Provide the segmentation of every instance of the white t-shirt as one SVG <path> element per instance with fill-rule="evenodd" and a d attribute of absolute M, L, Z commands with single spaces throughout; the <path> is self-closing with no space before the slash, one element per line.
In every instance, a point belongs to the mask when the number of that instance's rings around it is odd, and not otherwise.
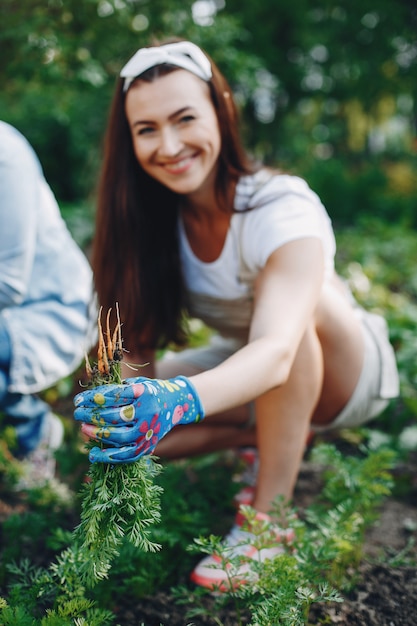
<path fill-rule="evenodd" d="M 305 181 L 295 176 L 276 174 L 272 174 L 265 169 L 253 175 L 242 177 L 237 185 L 234 205 L 237 212 L 233 214 L 223 249 L 219 257 L 214 261 L 209 263 L 203 262 L 194 255 L 188 242 L 182 220 L 179 221 L 180 251 L 186 287 L 191 292 L 224 299 L 236 299 L 248 293 L 248 281 L 241 281 L 241 270 L 243 265 L 251 282 L 265 265 L 271 253 L 288 242 L 307 237 L 317 237 L 322 242 L 325 259 L 325 277 L 331 277 L 334 268 L 335 240 L 329 216 L 317 195 L 310 189 Z"/>

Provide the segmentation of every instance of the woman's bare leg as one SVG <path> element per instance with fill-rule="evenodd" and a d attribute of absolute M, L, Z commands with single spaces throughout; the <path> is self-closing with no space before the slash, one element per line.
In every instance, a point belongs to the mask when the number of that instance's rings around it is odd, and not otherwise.
<path fill-rule="evenodd" d="M 196 425 L 179 426 L 172 430 L 163 440 L 158 443 L 155 454 L 163 459 L 168 459 L 172 460 L 200 455 L 223 450 L 228 450 L 248 446 L 256 446 L 256 435 L 255 428 L 247 429 L 239 429 L 236 427 L 211 426 L 205 423 Z"/>
<path fill-rule="evenodd" d="M 262 396 L 256 403 L 258 449 L 260 457 L 260 462 L 257 489 L 253 506 L 260 511 L 268 511 L 271 501 L 279 494 L 291 500 L 311 422 L 322 424 L 329 423 L 338 415 L 350 398 L 356 386 L 362 369 L 364 344 L 360 324 L 343 290 L 336 285 L 324 289 L 313 324 L 308 329 L 301 343 L 288 380 L 285 385 Z"/>
<path fill-rule="evenodd" d="M 254 426 L 250 428 L 245 427 L 249 418 L 249 410 L 246 405 L 220 414 L 207 417 L 202 423 L 176 427 L 159 443 L 155 451 L 158 456 L 167 459 L 174 459 L 188 457 L 210 452 L 247 446 L 254 446 L 256 442 L 256 435 Z M 178 375 L 191 376 L 201 372 L 201 369 L 175 359 L 157 362 L 156 366 L 157 378 L 170 378 Z"/>
<path fill-rule="evenodd" d="M 332 285 L 324 288 L 316 314 L 316 329 L 324 357 L 323 362 L 324 366 L 323 387 L 312 418 L 312 423 L 323 425 L 330 422 L 339 414 L 350 398 L 357 384 L 362 368 L 364 356 L 364 341 L 360 322 L 345 294 L 345 288 L 336 276 Z"/>
<path fill-rule="evenodd" d="M 321 347 L 314 329 L 310 329 L 305 335 L 301 343 L 288 380 L 283 386 L 268 392 L 259 398 L 256 402 L 257 428 L 257 443 L 259 455 L 259 471 L 256 491 L 253 505 L 258 511 L 266 512 L 270 510 L 272 501 L 279 495 L 283 495 L 286 499 L 291 499 L 298 474 L 309 430 L 311 417 L 321 392 L 323 371 Z"/>

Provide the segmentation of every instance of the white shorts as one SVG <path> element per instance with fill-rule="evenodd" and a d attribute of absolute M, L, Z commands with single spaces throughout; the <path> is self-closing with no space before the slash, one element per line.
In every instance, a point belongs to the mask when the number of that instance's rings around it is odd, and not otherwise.
<path fill-rule="evenodd" d="M 312 425 L 312 429 L 316 432 L 359 426 L 379 415 L 387 406 L 390 400 L 398 396 L 399 390 L 399 380 L 395 354 L 389 340 L 388 328 L 384 318 L 379 315 L 368 312 L 359 307 L 354 309 L 360 320 L 365 343 L 364 358 L 362 371 L 355 389 L 350 399 L 339 415 L 329 424 L 322 426 Z M 179 352 L 169 352 L 164 358 L 175 361 L 178 365 L 178 371 L 181 371 L 181 364 L 192 366 L 201 372 L 217 366 L 242 347 L 244 343 L 237 339 L 214 335 L 208 345 L 198 348 L 185 349 Z M 250 417 L 246 427 L 253 426 L 255 416 L 253 403 L 250 405 Z"/>
<path fill-rule="evenodd" d="M 355 309 L 360 319 L 365 344 L 363 367 L 356 387 L 348 402 L 336 418 L 330 423 L 324 426 L 317 426 L 312 423 L 312 429 L 316 432 L 346 428 L 358 427 L 376 417 L 388 406 L 390 400 L 398 396 L 399 392 L 399 378 L 395 355 L 394 351 L 389 341 L 388 327 L 383 317 L 366 311 L 360 308 Z"/>

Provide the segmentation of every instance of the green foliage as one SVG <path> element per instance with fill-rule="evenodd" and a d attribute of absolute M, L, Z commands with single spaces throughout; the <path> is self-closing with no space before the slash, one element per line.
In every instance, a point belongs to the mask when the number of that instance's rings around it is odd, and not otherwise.
<path fill-rule="evenodd" d="M 322 492 L 322 497 L 333 505 L 331 506 L 349 503 L 354 496 L 354 501 L 351 509 L 358 508 L 363 516 L 367 516 L 383 498 L 391 492 L 393 482 L 390 473 L 395 464 L 396 454 L 394 450 L 384 448 L 374 451 L 361 450 L 364 456 L 354 456 L 346 457 L 332 445 L 321 444 L 312 451 L 312 459 L 317 462 L 329 467 L 324 474 L 326 484 Z"/>
<path fill-rule="evenodd" d="M 362 450 L 363 455 L 345 456 L 332 445 L 322 444 L 312 450 L 312 459 L 325 467 L 324 476 L 325 484 L 320 498 L 307 512 L 307 519 L 317 527 L 318 531 L 328 543 L 328 547 L 334 551 L 329 579 L 339 585 L 349 585 L 347 573 L 350 567 L 358 566 L 362 556 L 362 548 L 365 530 L 378 518 L 378 506 L 392 491 L 394 483 L 390 472 L 395 465 L 396 455 L 395 451 L 383 447 L 375 451 Z"/>
<path fill-rule="evenodd" d="M 123 602 L 124 597 L 137 598 L 151 596 L 159 590 L 186 580 L 196 560 L 184 550 L 197 534 L 204 533 L 217 528 L 218 532 L 224 532 L 228 524 L 232 523 L 234 511 L 231 505 L 233 495 L 236 491 L 236 485 L 223 479 L 234 470 L 229 463 L 225 463 L 220 455 L 211 455 L 202 458 L 166 464 L 156 481 L 163 489 L 161 500 L 161 523 L 152 527 L 152 539 L 163 547 L 159 552 L 146 552 L 136 549 L 131 543 L 124 541 L 120 547 L 119 556 L 114 559 L 107 578 L 97 583 L 91 594 L 101 606 L 107 606 L 110 597 L 115 602 Z"/>
<path fill-rule="evenodd" d="M 307 623 L 309 607 L 316 602 L 342 602 L 343 600 L 338 592 L 325 583 L 313 586 L 301 576 L 296 577 L 297 570 L 293 569 L 295 564 L 285 557 L 280 557 L 276 564 L 281 566 L 279 572 L 275 570 L 270 572 L 272 582 L 278 572 L 277 583 L 272 589 L 271 595 L 265 597 L 264 601 L 253 608 L 251 625 L 256 626 L 274 624 L 278 626 L 303 626 Z"/>
<path fill-rule="evenodd" d="M 5 415 L 0 411 L 0 430 L 1 434 L 0 443 L 0 485 L 4 484 L 9 487 L 17 483 L 18 480 L 21 475 L 21 468 L 19 463 L 11 453 L 17 449 L 17 438 L 15 428 L 5 424 L 4 419 Z"/>
<path fill-rule="evenodd" d="M 149 458 L 143 458 L 134 463 L 115 466 L 108 464 L 91 464 L 82 502 L 81 523 L 75 531 L 75 540 L 79 545 L 84 557 L 77 573 L 88 586 L 92 586 L 99 580 L 107 577 L 113 558 L 117 555 L 123 539 L 127 539 L 136 547 L 145 551 L 156 551 L 161 547 L 149 539 L 149 527 L 160 521 L 159 501 L 161 488 L 153 482 L 161 467 Z"/>
<path fill-rule="evenodd" d="M 417 183 L 412 185 L 407 193 L 401 193 L 392 189 L 392 183 L 390 179 L 392 166 L 384 157 L 367 155 L 364 159 L 358 159 L 353 168 L 345 159 L 324 159 L 319 160 L 313 156 L 298 161 L 297 172 L 307 179 L 309 184 L 319 196 L 326 207 L 336 227 L 341 228 L 347 225 L 360 224 L 364 215 L 374 216 L 378 215 L 378 219 L 391 223 L 396 222 L 400 219 L 405 223 L 416 226 L 417 204 L 416 198 L 417 190 Z M 417 163 L 410 159 L 411 172 L 416 169 Z"/>
<path fill-rule="evenodd" d="M 6 565 L 8 571 L 9 585 L 10 590 L 8 600 L 0 608 L 1 623 L 13 625 L 30 624 L 38 626 L 82 626 L 110 626 L 114 620 L 114 615 L 108 610 L 96 607 L 94 600 L 85 597 L 85 589 L 78 573 L 86 556 L 75 546 L 62 552 L 57 559 L 49 568 L 37 567 L 30 563 L 28 559 L 21 560 L 19 564 L 12 562 Z"/>
<path fill-rule="evenodd" d="M 110 624 L 111 607 L 126 596 L 139 598 L 154 592 L 162 586 L 178 582 L 178 576 L 188 576 L 193 561 L 184 552 L 184 548 L 196 534 L 198 530 L 207 531 L 215 516 L 225 508 L 224 501 L 231 501 L 232 493 L 230 484 L 223 480 L 224 473 L 230 471 L 230 466 L 216 462 L 217 456 L 213 455 L 200 461 L 169 464 L 162 473 L 155 476 L 155 483 L 162 491 L 162 523 L 156 526 L 150 524 L 149 529 L 151 541 L 163 544 L 161 552 L 146 552 L 129 542 L 127 535 L 117 543 L 117 555 L 112 559 L 108 577 L 102 580 L 94 579 L 92 570 L 86 575 L 85 561 L 95 558 L 99 545 L 95 543 L 92 551 L 75 542 L 73 533 L 63 530 L 54 530 L 48 538 L 48 528 L 55 527 L 45 515 L 45 511 L 34 513 L 29 517 L 15 517 L 2 526 L 6 545 L 14 544 L 15 550 L 11 552 L 2 551 L 2 564 L 7 569 L 8 597 L 8 613 L 33 616 L 33 624 L 41 626 L 41 618 L 48 625 L 78 624 L 77 619 L 89 626 Z M 43 566 L 34 566 L 25 554 L 36 556 L 35 548 L 44 537 L 49 548 L 59 551 L 54 559 L 52 553 L 46 555 L 52 562 Z M 95 583 L 93 589 L 88 587 L 89 582 Z M 93 621 L 94 611 L 99 616 Z"/>
<path fill-rule="evenodd" d="M 387 320 L 390 332 L 391 341 L 395 349 L 400 377 L 400 398 L 387 409 L 377 423 L 383 426 L 385 431 L 398 438 L 406 427 L 417 422 L 417 335 L 415 331 L 417 323 L 417 277 L 415 269 L 415 260 L 417 253 L 417 231 L 406 224 L 389 224 L 375 218 L 364 218 L 353 228 L 337 231 L 338 254 L 337 266 L 340 273 L 344 276 L 358 301 L 369 310 L 382 313 Z"/>
<path fill-rule="evenodd" d="M 19 464 L 13 456 L 10 451 L 14 447 L 13 444 L 8 445 L 7 441 L 15 441 L 14 433 L 10 433 L 12 429 L 3 429 L 4 437 L 0 441 L 0 483 L 4 483 L 9 486 L 17 483 L 18 480 L 21 475 L 21 468 Z"/>
<path fill-rule="evenodd" d="M 215 529 L 222 534 L 233 519 L 231 503 L 232 485 L 224 480 L 224 476 L 233 474 L 234 469 L 226 457 L 211 455 L 195 460 L 168 464 L 155 480 L 163 489 L 162 499 L 161 524 L 150 528 L 152 540 L 162 544 L 163 549 L 155 553 L 142 551 L 126 540 L 118 544 L 118 556 L 112 560 L 108 576 L 89 590 L 80 572 L 90 554 L 67 532 L 55 533 L 49 543 L 61 551 L 48 567 L 35 566 L 27 559 L 7 563 L 9 590 L 6 607 L 0 610 L 0 617 L 11 615 L 38 626 L 86 623 L 90 626 L 112 624 L 112 603 L 123 602 L 123 597 L 138 598 L 151 594 L 163 586 L 179 585 L 176 594 L 184 603 L 188 619 L 208 612 L 207 604 L 200 602 L 205 593 L 203 589 L 192 591 L 185 584 L 193 563 L 192 555 L 188 556 L 185 547 L 195 537 Z M 374 521 L 377 508 L 392 486 L 390 472 L 394 459 L 393 452 L 383 448 L 375 451 L 362 448 L 360 455 L 345 456 L 332 445 L 323 445 L 314 450 L 314 459 L 323 464 L 323 490 L 320 500 L 304 511 L 297 511 L 279 498 L 275 504 L 273 515 L 281 527 L 291 526 L 296 532 L 295 549 L 289 544 L 284 554 L 262 566 L 253 565 L 258 580 L 252 585 L 240 588 L 231 597 L 225 594 L 217 598 L 212 610 L 215 620 L 217 608 L 224 606 L 232 599 L 240 620 L 249 610 L 253 626 L 306 624 L 311 603 L 340 601 L 340 590 L 349 589 L 356 581 L 353 573 L 361 558 L 361 549 L 365 530 Z M 194 541 L 193 552 L 219 550 L 221 543 L 219 537 L 211 536 Z M 259 545 L 267 544 L 270 539 L 267 529 L 259 526 Z M 27 534 L 36 529 L 36 523 L 26 522 Z M 11 537 L 12 523 L 5 528 L 6 537 Z M 246 513 L 249 518 L 253 513 L 248 506 Z M 32 541 L 38 541 L 40 528 Z"/>
<path fill-rule="evenodd" d="M 6 602 L 3 608 L 0 604 L 0 615 L 2 619 L 2 624 L 5 626 L 36 626 L 36 620 L 30 616 L 25 608 L 19 606 L 17 607 L 9 607 Z"/>
<path fill-rule="evenodd" d="M 363 456 L 343 456 L 334 445 L 323 444 L 313 449 L 313 458 L 327 468 L 323 474 L 324 486 L 320 501 L 308 508 L 300 515 L 279 497 L 271 515 L 282 528 L 293 527 L 296 533 L 295 545 L 283 543 L 284 553 L 265 563 L 250 562 L 249 569 L 245 576 L 250 578 L 251 584 L 233 588 L 233 577 L 238 568 L 247 560 L 241 556 L 230 557 L 230 552 L 222 543 L 220 538 L 213 535 L 196 539 L 189 550 L 219 555 L 224 564 L 228 563 L 229 588 L 234 590 L 219 596 L 218 608 L 231 598 L 235 601 L 237 615 L 241 616 L 244 609 L 249 608 L 252 617 L 251 626 L 302 626 L 307 623 L 310 606 L 316 602 L 343 602 L 339 590 L 349 589 L 352 585 L 352 571 L 355 571 L 361 559 L 365 531 L 375 519 L 378 507 L 384 497 L 390 494 L 393 483 L 390 473 L 394 463 L 395 455 L 392 451 L 384 449 L 372 452 L 363 450 Z M 271 534 L 266 524 L 260 523 L 251 528 L 256 536 L 255 546 L 259 549 L 271 547 Z M 197 604 L 201 591 L 190 598 L 195 606 L 189 613 L 190 617 L 201 614 L 205 609 Z M 255 511 L 249 507 L 244 507 L 244 516 L 253 524 Z M 183 588 L 178 593 L 188 594 Z M 238 625 L 243 624 L 239 616 Z"/>
<path fill-rule="evenodd" d="M 67 1 L 3 0 L 0 7 L 2 61 L 0 75 L 3 87 L 0 97 L 0 118 L 17 126 L 29 139 L 40 156 L 46 175 L 60 201 L 82 200 L 90 206 L 100 160 L 101 144 L 114 83 L 121 67 L 139 46 L 147 45 L 152 38 L 185 37 L 206 48 L 228 78 L 240 106 L 246 143 L 255 157 L 304 175 L 323 199 L 334 220 L 339 223 L 352 223 L 362 214 L 377 214 L 394 221 L 403 216 L 416 223 L 415 131 L 417 68 L 415 53 L 416 14 L 409 3 L 399 3 L 394 0 L 372 0 L 365 5 L 358 0 L 340 0 L 337 5 L 328 1 L 228 0 L 224 3 L 165 0 L 117 2 L 111 0 Z M 196 13 L 199 7 L 209 12 L 205 17 Z"/>

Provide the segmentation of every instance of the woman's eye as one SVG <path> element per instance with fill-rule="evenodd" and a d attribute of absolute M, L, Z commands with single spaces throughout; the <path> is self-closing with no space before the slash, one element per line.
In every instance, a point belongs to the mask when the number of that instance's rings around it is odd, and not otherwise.
<path fill-rule="evenodd" d="M 189 114 L 190 115 L 185 115 L 183 116 L 179 119 L 180 123 L 186 123 L 194 120 L 195 118 L 194 116 Z"/>
<path fill-rule="evenodd" d="M 137 135 L 146 135 L 151 133 L 155 130 L 151 127 L 142 127 L 144 128 L 140 128 L 137 132 Z"/>

